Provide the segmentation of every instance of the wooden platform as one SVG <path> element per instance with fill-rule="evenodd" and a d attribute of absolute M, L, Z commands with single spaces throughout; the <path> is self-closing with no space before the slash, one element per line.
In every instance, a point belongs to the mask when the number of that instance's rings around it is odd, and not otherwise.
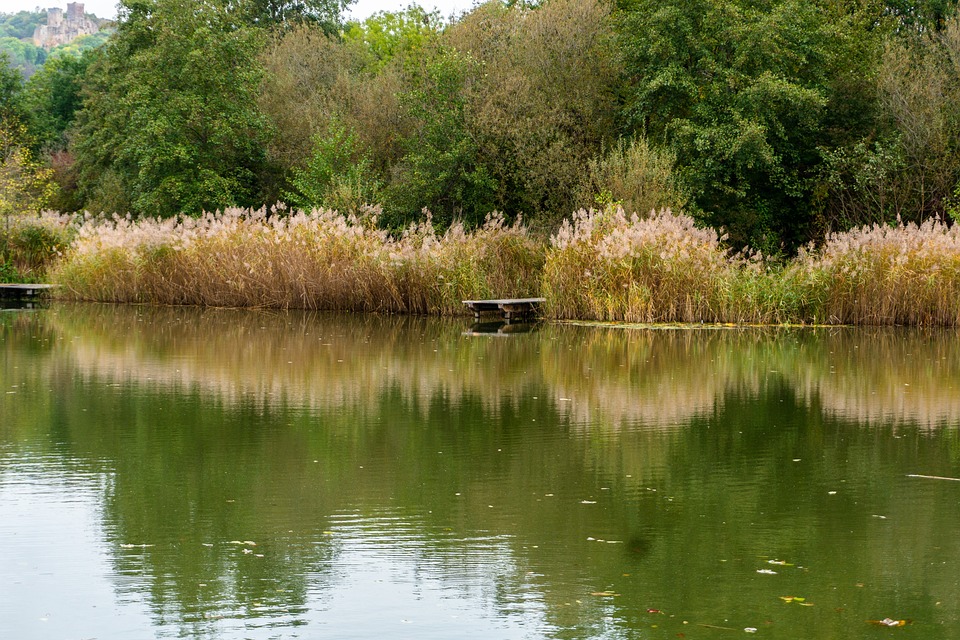
<path fill-rule="evenodd" d="M 515 319 L 529 317 L 536 314 L 541 304 L 545 302 L 545 298 L 524 298 L 520 299 L 465 300 L 464 304 L 473 311 L 476 320 L 479 321 L 481 313 L 488 312 L 499 312 L 508 322 Z"/>
<path fill-rule="evenodd" d="M 17 283 L 15 284 L 0 284 L 0 299 L 10 299 L 21 300 L 32 299 L 52 289 L 59 287 L 59 285 L 49 284 L 27 284 Z"/>

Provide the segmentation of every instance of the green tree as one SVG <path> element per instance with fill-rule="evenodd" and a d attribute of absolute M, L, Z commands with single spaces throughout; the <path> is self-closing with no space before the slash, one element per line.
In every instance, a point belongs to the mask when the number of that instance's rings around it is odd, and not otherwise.
<path fill-rule="evenodd" d="M 470 81 L 467 125 L 478 146 L 481 157 L 497 181 L 496 207 L 511 215 L 522 213 L 528 221 L 550 227 L 580 206 L 592 204 L 592 195 L 584 202 L 578 202 L 587 163 L 615 139 L 616 89 L 621 77 L 613 40 L 612 4 L 606 0 L 551 0 L 534 9 L 521 2 L 509 7 L 499 2 L 488 2 L 461 19 L 444 34 L 444 43 L 472 56 L 480 63 L 480 72 Z"/>
<path fill-rule="evenodd" d="M 265 122 L 255 104 L 262 71 L 256 59 L 263 40 L 259 31 L 246 25 L 228 5 L 211 2 L 200 4 L 183 0 L 126 0 L 121 6 L 119 29 L 87 74 L 84 107 L 79 114 L 73 150 L 76 156 L 79 186 L 90 208 L 112 211 L 132 210 L 140 214 L 168 216 L 183 212 L 192 214 L 232 205 L 249 206 L 260 204 Z"/>
<path fill-rule="evenodd" d="M 405 154 L 394 169 L 394 179 L 387 193 L 387 221 L 396 226 L 403 226 L 420 215 L 421 208 L 429 209 L 438 223 L 445 225 L 459 218 L 469 225 L 478 225 L 495 207 L 496 182 L 479 157 L 477 143 L 468 127 L 466 106 L 468 81 L 476 72 L 477 62 L 468 54 L 461 53 L 451 48 L 439 47 L 422 60 L 420 65 L 412 70 L 407 90 L 401 94 L 401 102 L 413 126 L 413 133 L 405 139 Z"/>
<path fill-rule="evenodd" d="M 326 33 L 336 33 L 340 27 L 342 13 L 354 0 L 239 0 L 237 6 L 244 17 L 251 25 L 269 27 L 284 27 L 299 23 L 310 23 L 320 26 Z"/>
<path fill-rule="evenodd" d="M 82 105 L 81 89 L 84 76 L 94 57 L 93 52 L 76 56 L 62 53 L 54 55 L 25 84 L 24 101 L 33 118 L 32 127 L 41 147 L 51 150 L 59 150 L 65 148 L 67 143 L 66 132 L 73 124 L 76 114 Z"/>
<path fill-rule="evenodd" d="M 370 158 L 362 151 L 357 135 L 335 119 L 329 122 L 326 133 L 314 135 L 314 151 L 303 169 L 296 168 L 290 181 L 293 189 L 283 194 L 284 201 L 305 210 L 321 207 L 327 207 L 344 213 L 355 212 L 364 204 L 377 204 L 381 183 L 372 175 Z"/>
<path fill-rule="evenodd" d="M 857 137 L 857 128 L 871 125 L 849 107 L 860 99 L 870 103 L 867 86 L 871 83 L 876 55 L 864 54 L 861 40 L 866 39 L 876 54 L 881 37 L 879 7 L 870 21 L 860 19 L 860 12 L 801 0 L 632 0 L 623 9 L 618 30 L 630 80 L 626 93 L 626 119 L 635 131 L 645 132 L 650 140 L 669 146 L 676 155 L 680 177 L 693 198 L 692 209 L 702 222 L 727 229 L 735 243 L 752 245 L 767 252 L 794 247 L 819 234 L 814 193 L 819 179 L 823 148 L 837 144 L 837 136 Z"/>
<path fill-rule="evenodd" d="M 43 12 L 36 12 L 20 11 L 20 12 L 8 14 L 4 13 L 0 13 L 0 37 L 9 37 L 19 39 L 31 38 L 37 26 L 44 23 L 47 15 Z"/>
<path fill-rule="evenodd" d="M 443 24 L 438 11 L 428 12 L 415 4 L 404 10 L 396 12 L 379 12 L 360 22 L 350 22 L 342 34 L 343 40 L 359 43 L 371 58 L 370 70 L 376 71 L 382 68 L 398 57 L 418 55 L 431 43 L 442 30 Z"/>
<path fill-rule="evenodd" d="M 23 80 L 20 71 L 12 67 L 7 53 L 0 51 L 0 117 L 14 116 L 21 118 L 23 114 L 22 96 Z"/>

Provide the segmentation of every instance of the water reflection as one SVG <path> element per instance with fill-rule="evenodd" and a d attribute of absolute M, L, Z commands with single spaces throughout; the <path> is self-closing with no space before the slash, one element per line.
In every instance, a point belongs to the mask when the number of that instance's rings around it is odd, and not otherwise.
<path fill-rule="evenodd" d="M 549 389 L 547 399 L 577 423 L 592 424 L 599 420 L 610 428 L 638 425 L 670 428 L 713 411 L 730 390 L 754 395 L 772 380 L 784 380 L 803 402 L 835 417 L 865 423 L 898 420 L 934 429 L 960 415 L 960 341 L 954 331 L 931 329 L 712 329 L 640 330 L 550 325 L 509 344 L 470 339 L 489 333 L 528 333 L 538 325 L 485 323 L 463 333 L 461 320 L 237 311 L 91 305 L 58 308 L 36 321 L 23 316 L 20 324 L 39 325 L 59 336 L 58 355 L 67 355 L 82 374 L 115 384 L 136 384 L 164 388 L 196 387 L 228 404 L 293 404 L 321 407 L 363 404 L 368 396 L 389 389 L 412 401 L 426 402 L 440 394 L 455 402 L 478 396 L 490 411 L 535 389 Z"/>
<path fill-rule="evenodd" d="M 901 636 L 947 638 L 960 636 L 960 549 L 943 541 L 943 532 L 960 528 L 957 487 L 905 478 L 908 472 L 953 476 L 960 472 L 956 383 L 960 378 L 959 344 L 951 333 L 886 330 L 637 330 L 548 325 L 505 339 L 463 334 L 463 321 L 219 310 L 57 305 L 46 311 L 2 317 L 0 470 L 0 523 L 17 505 L 48 504 L 49 493 L 81 496 L 82 517 L 72 524 L 40 513 L 17 526 L 47 530 L 49 540 L 80 527 L 80 554 L 115 594 L 116 602 L 81 598 L 74 608 L 113 606 L 151 621 L 128 636 L 265 637 L 287 634 L 381 637 L 674 637 L 724 628 L 760 627 L 767 637 L 873 637 L 864 620 L 899 616 L 917 619 Z M 0 604 L 0 628 L 22 638 L 45 637 L 19 607 Z M 44 549 L 19 545 L 15 530 L 0 525 L 0 544 L 43 556 Z M 817 607 L 788 607 L 779 596 L 803 596 Z M 92 624 L 86 637 L 124 635 Z M 43 580 L 21 574 L 37 594 Z"/>

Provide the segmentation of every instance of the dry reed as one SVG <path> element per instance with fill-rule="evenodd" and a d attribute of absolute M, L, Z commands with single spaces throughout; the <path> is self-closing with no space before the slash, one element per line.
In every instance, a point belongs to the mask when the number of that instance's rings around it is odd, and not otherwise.
<path fill-rule="evenodd" d="M 396 238 L 375 227 L 378 210 L 370 208 L 359 218 L 324 210 L 301 212 L 230 210 L 217 214 L 171 219 L 88 218 L 55 275 L 70 298 L 119 302 L 142 302 L 230 307 L 261 307 L 438 314 L 459 313 L 464 298 L 532 294 L 537 288 L 538 263 L 543 252 L 520 224 L 506 225 L 502 216 L 492 214 L 481 228 L 468 233 L 459 222 L 438 235 L 428 217 Z"/>
<path fill-rule="evenodd" d="M 829 235 L 822 248 L 802 250 L 790 271 L 803 282 L 803 288 L 810 303 L 811 320 L 835 324 L 895 325 L 936 325 L 957 326 L 960 322 L 960 227 L 948 225 L 935 218 L 921 224 L 875 225 Z"/>
<path fill-rule="evenodd" d="M 580 211 L 564 223 L 552 239 L 544 270 L 543 289 L 551 313 L 557 317 L 636 322 L 712 322 L 724 319 L 724 283 L 732 282 L 746 261 L 728 257 L 722 238 L 713 230 L 696 228 L 692 218 L 664 209 L 642 218 L 635 214 L 628 217 L 620 207 L 597 211 Z"/>
<path fill-rule="evenodd" d="M 469 231 L 457 222 L 442 234 L 435 231 L 428 216 L 396 237 L 376 226 L 377 208 L 366 208 L 358 218 L 329 211 L 298 212 L 229 210 L 224 213 L 168 220 L 88 217 L 79 226 L 74 242 L 50 275 L 72 299 L 234 307 L 294 308 L 452 315 L 466 312 L 460 301 L 472 298 L 544 296 L 549 317 L 637 322 L 693 322 L 960 325 L 960 231 L 934 219 L 921 225 L 876 226 L 830 235 L 821 249 L 805 248 L 796 259 L 782 265 L 768 264 L 757 254 L 732 254 L 716 230 L 696 228 L 692 218 L 666 209 L 644 217 L 626 215 L 622 209 L 579 212 L 563 223 L 548 245 L 531 237 L 519 222 L 509 226 L 499 214 L 490 216 L 482 227 Z"/>

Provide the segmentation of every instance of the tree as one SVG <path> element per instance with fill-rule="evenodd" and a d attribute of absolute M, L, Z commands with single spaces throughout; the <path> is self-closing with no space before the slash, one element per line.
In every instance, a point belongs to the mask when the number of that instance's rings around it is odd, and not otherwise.
<path fill-rule="evenodd" d="M 0 117 L 15 116 L 20 119 L 23 114 L 22 96 L 23 82 L 21 73 L 16 69 L 12 67 L 7 53 L 0 51 Z"/>
<path fill-rule="evenodd" d="M 91 52 L 77 56 L 61 53 L 50 57 L 40 70 L 29 79 L 25 86 L 24 99 L 27 108 L 33 117 L 32 127 L 41 147 L 53 151 L 65 149 L 67 143 L 66 132 L 73 124 L 76 114 L 82 106 L 81 89 L 84 76 L 95 55 Z"/>
<path fill-rule="evenodd" d="M 444 42 L 478 60 L 478 73 L 470 80 L 466 106 L 467 124 L 484 163 L 497 181 L 495 207 L 511 215 L 522 213 L 528 221 L 550 226 L 581 206 L 590 206 L 593 198 L 578 202 L 587 163 L 600 154 L 603 146 L 615 140 L 616 88 L 621 78 L 613 41 L 612 4 L 605 0 L 551 0 L 534 9 L 521 2 L 509 8 L 498 2 L 488 2 L 461 19 L 444 34 Z"/>
<path fill-rule="evenodd" d="M 286 27 L 299 23 L 310 23 L 320 26 L 327 33 L 336 33 L 341 25 L 341 14 L 354 0 L 239 0 L 240 11 L 248 22 L 254 26 L 271 27 Z"/>
<path fill-rule="evenodd" d="M 170 216 L 182 212 L 193 214 L 232 205 L 249 206 L 260 204 L 265 122 L 255 104 L 262 71 L 256 59 L 263 40 L 259 31 L 247 26 L 229 6 L 213 2 L 199 4 L 185 0 L 126 0 L 122 3 L 118 31 L 88 72 L 84 106 L 79 114 L 73 150 L 76 156 L 79 186 L 90 208 L 115 211 L 132 210 L 140 214 Z"/>
<path fill-rule="evenodd" d="M 9 227 L 9 217 L 16 214 L 37 213 L 43 208 L 56 189 L 50 179 L 53 173 L 34 159 L 27 129 L 16 116 L 8 114 L 0 114 L 0 212 L 4 217 L 6 226 Z"/>
<path fill-rule="evenodd" d="M 395 178 L 387 193 L 387 220 L 395 226 L 402 226 L 418 216 L 422 208 L 429 208 L 437 222 L 445 225 L 462 218 L 468 225 L 478 225 L 495 207 L 496 182 L 479 157 L 476 141 L 468 128 L 466 114 L 468 80 L 475 72 L 476 61 L 470 56 L 449 48 L 439 47 L 412 70 L 408 89 L 401 96 L 401 103 L 413 125 L 413 134 L 406 138 L 404 156 L 394 168 Z"/>
<path fill-rule="evenodd" d="M 675 152 L 681 179 L 693 197 L 692 208 L 700 221 L 729 230 L 733 242 L 776 252 L 783 244 L 788 250 L 818 235 L 815 193 L 822 161 L 822 148 L 836 145 L 838 136 L 857 137 L 872 122 L 859 122 L 851 104 L 859 104 L 871 82 L 882 33 L 879 14 L 860 21 L 858 11 L 841 11 L 804 0 L 632 0 L 623 8 L 619 30 L 630 82 L 626 92 L 625 116 L 632 128 Z M 874 55 L 862 55 L 861 39 L 868 40 Z M 836 112 L 850 119 L 837 122 Z"/>

